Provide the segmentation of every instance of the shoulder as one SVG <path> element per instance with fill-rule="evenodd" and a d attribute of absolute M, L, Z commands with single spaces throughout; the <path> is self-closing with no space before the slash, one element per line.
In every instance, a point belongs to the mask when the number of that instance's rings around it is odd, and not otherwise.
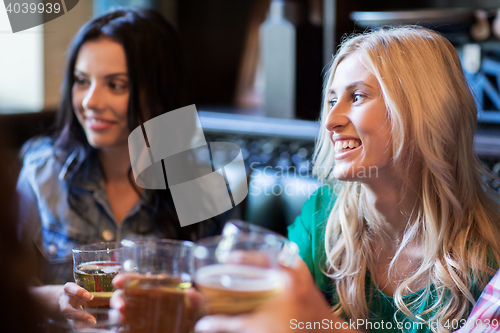
<path fill-rule="evenodd" d="M 24 144 L 21 150 L 22 157 L 23 162 L 21 171 L 19 175 L 18 184 L 18 188 L 25 184 L 29 183 L 31 187 L 36 188 L 49 183 L 59 182 L 60 177 L 68 158 L 66 153 L 59 149 L 55 148 L 53 139 L 46 137 L 39 137 L 28 141 Z"/>
<path fill-rule="evenodd" d="M 46 137 L 39 137 L 37 138 L 31 139 L 26 142 L 21 149 L 21 153 L 23 156 L 23 166 L 32 165 L 42 164 L 46 161 L 51 158 L 55 158 L 55 151 L 52 138 Z"/>
<path fill-rule="evenodd" d="M 303 206 L 301 213 L 295 220 L 293 224 L 288 227 L 288 237 L 299 246 L 300 251 L 299 254 L 308 267 L 311 274 L 319 288 L 325 293 L 327 299 L 331 299 L 332 288 L 331 283 L 324 273 L 325 253 L 324 244 L 324 234 L 329 215 L 335 203 L 337 197 L 331 186 L 327 185 L 321 187 L 309 197 Z"/>
<path fill-rule="evenodd" d="M 54 195 L 54 185 L 59 183 L 58 177 L 61 169 L 62 163 L 58 161 L 53 144 L 51 139 L 47 137 L 42 137 L 29 140 L 24 145 L 21 150 L 21 154 L 23 154 L 23 164 L 17 182 L 17 186 L 16 190 L 18 194 L 20 203 L 25 205 L 34 200 L 39 200 L 42 193 L 42 187 L 46 188 L 45 193 L 50 193 Z"/>
<path fill-rule="evenodd" d="M 288 238 L 298 244 L 301 251 L 301 256 L 310 266 L 315 259 L 317 254 L 323 252 L 321 250 L 324 238 L 324 233 L 329 216 L 336 199 L 333 189 L 330 186 L 326 185 L 321 187 L 309 197 L 303 206 L 300 215 L 296 217 L 295 222 L 288 227 Z"/>
<path fill-rule="evenodd" d="M 306 230 L 311 231 L 320 224 L 326 221 L 336 201 L 336 195 L 330 185 L 324 185 L 312 194 L 304 204 L 300 215 L 292 226 L 300 222 Z"/>

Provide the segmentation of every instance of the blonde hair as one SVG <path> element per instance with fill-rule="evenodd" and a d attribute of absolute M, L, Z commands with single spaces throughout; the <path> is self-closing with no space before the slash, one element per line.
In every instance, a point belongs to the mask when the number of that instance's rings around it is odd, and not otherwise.
<path fill-rule="evenodd" d="M 473 141 L 477 118 L 477 108 L 463 73 L 459 57 L 450 42 L 440 35 L 427 29 L 413 26 L 409 27 L 387 28 L 366 33 L 344 41 L 334 59 L 325 88 L 322 116 L 322 123 L 314 160 L 314 171 L 321 181 L 334 182 L 332 171 L 334 150 L 324 125 L 329 111 L 326 91 L 331 85 L 338 63 L 354 53 L 367 69 L 379 82 L 386 105 L 392 133 L 394 168 L 400 172 L 405 187 L 410 186 L 419 195 L 402 240 L 391 263 L 390 272 L 400 253 L 408 244 L 416 239 L 421 243 L 424 257 L 419 268 L 401 282 L 395 291 L 394 298 L 397 308 L 411 320 L 429 323 L 433 330 L 439 332 L 449 331 L 443 326 L 447 320 L 466 318 L 475 301 L 470 291 L 474 282 L 482 289 L 494 271 L 488 264 L 493 259 L 499 263 L 500 207 L 487 193 L 482 175 L 488 174 L 474 154 Z M 325 236 L 325 247 L 327 255 L 326 273 L 335 283 L 339 302 L 333 310 L 353 319 L 369 318 L 369 307 L 366 300 L 365 279 L 369 261 L 374 259 L 371 241 L 378 227 L 366 219 L 367 209 L 364 187 L 358 182 L 344 182 L 328 220 Z M 402 296 L 410 290 L 409 285 L 423 278 L 427 279 L 426 288 L 421 297 L 406 305 Z M 418 184 L 410 185 L 409 178 L 416 168 L 421 175 Z M 423 313 L 415 313 L 418 305 L 426 301 L 431 303 Z M 429 299 L 432 284 L 438 299 Z"/>

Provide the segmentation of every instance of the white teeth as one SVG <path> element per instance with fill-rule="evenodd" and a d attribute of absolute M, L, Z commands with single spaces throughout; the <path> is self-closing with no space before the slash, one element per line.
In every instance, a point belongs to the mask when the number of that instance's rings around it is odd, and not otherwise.
<path fill-rule="evenodd" d="M 360 140 L 348 140 L 350 141 L 344 140 L 346 141 L 336 141 L 335 144 L 335 150 L 338 152 L 343 150 L 344 149 L 353 149 L 358 147 L 362 144 L 358 141 Z"/>
<path fill-rule="evenodd" d="M 92 118 L 90 118 L 91 125 L 92 124 L 104 123 L 103 122 L 103 121 L 98 119 Z"/>

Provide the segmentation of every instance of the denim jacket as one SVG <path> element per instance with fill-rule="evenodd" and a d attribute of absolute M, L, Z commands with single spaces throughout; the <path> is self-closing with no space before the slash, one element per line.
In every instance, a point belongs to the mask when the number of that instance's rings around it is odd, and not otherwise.
<path fill-rule="evenodd" d="M 42 282 L 46 284 L 61 284 L 73 280 L 72 265 L 72 248 L 78 245 L 107 241 L 118 241 L 125 238 L 150 237 L 169 237 L 160 232 L 153 222 L 152 210 L 141 201 L 129 211 L 121 224 L 117 223 L 106 195 L 103 176 L 97 156 L 89 159 L 83 148 L 76 149 L 64 159 L 58 158 L 58 154 L 48 137 L 32 142 L 25 156 L 17 187 L 19 203 L 19 233 L 21 240 L 41 255 L 45 265 L 42 276 Z M 150 190 L 143 193 L 146 198 L 151 194 Z"/>

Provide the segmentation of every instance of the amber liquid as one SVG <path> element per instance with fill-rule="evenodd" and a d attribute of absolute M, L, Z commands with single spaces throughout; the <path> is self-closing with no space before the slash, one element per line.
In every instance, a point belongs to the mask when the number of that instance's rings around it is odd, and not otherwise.
<path fill-rule="evenodd" d="M 197 289 L 203 294 L 205 301 L 203 307 L 203 311 L 204 315 L 220 314 L 233 315 L 251 312 L 260 305 L 266 302 L 274 295 L 282 290 L 283 286 L 281 273 L 273 269 L 242 265 L 218 264 L 216 265 L 208 265 L 197 270 L 195 280 Z"/>
<path fill-rule="evenodd" d="M 79 265 L 74 271 L 74 277 L 77 284 L 91 293 L 94 297 L 92 301 L 87 302 L 86 306 L 93 307 L 100 307 L 109 308 L 109 301 L 114 290 L 112 283 L 113 277 L 119 272 L 120 264 L 121 263 L 108 261 L 98 261 L 94 262 L 90 262 Z"/>
<path fill-rule="evenodd" d="M 146 277 L 139 279 L 131 279 L 125 283 L 124 292 L 125 305 L 124 324 L 124 332 L 133 333 L 189 333 L 193 331 L 194 325 L 198 317 L 197 310 L 189 299 L 187 293 L 188 289 L 191 288 L 191 282 L 183 282 L 178 278 L 163 275 L 156 277 Z"/>

